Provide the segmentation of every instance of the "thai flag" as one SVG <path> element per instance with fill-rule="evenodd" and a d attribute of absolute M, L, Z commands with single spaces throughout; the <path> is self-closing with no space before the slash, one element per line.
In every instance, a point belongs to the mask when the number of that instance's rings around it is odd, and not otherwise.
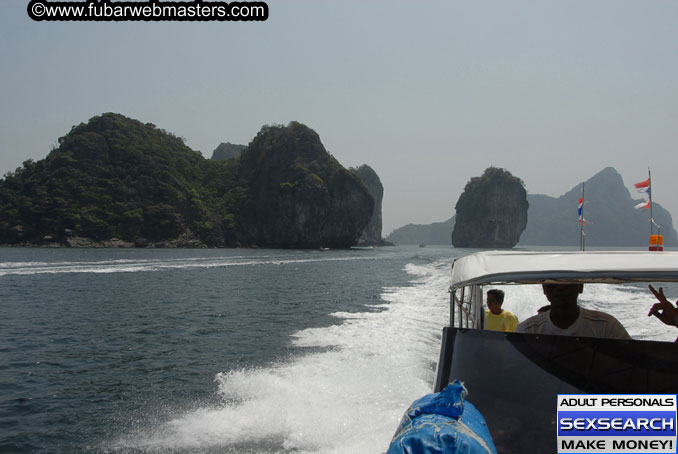
<path fill-rule="evenodd" d="M 648 178 L 647 180 L 637 183 L 634 186 L 638 189 L 644 188 L 648 188 L 650 185 L 650 179 Z"/>
<path fill-rule="evenodd" d="M 580 224 L 582 224 L 584 223 L 583 212 L 583 204 L 584 200 L 583 197 L 580 197 L 579 201 L 578 210 L 578 219 Z"/>
<path fill-rule="evenodd" d="M 637 189 L 639 193 L 646 193 L 650 199 L 651 190 L 650 183 L 650 178 L 634 185 L 636 189 Z M 637 209 L 644 208 L 649 210 L 651 204 L 650 200 L 645 201 L 645 200 L 638 204 L 633 207 Z"/>
<path fill-rule="evenodd" d="M 645 193 L 649 194 L 650 192 L 650 179 L 648 178 L 647 180 L 637 183 L 634 185 L 637 190 L 641 193 Z"/>

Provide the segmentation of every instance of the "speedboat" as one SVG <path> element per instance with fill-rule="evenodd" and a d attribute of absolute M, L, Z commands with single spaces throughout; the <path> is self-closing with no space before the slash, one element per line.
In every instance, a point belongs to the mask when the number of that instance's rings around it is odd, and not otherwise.
<path fill-rule="evenodd" d="M 626 340 L 512 333 L 485 330 L 484 288 L 490 285 L 534 285 L 534 296 L 546 303 L 540 284 L 549 283 L 584 284 L 588 292 L 590 285 L 607 284 L 660 284 L 678 282 L 678 252 L 556 252 L 486 251 L 459 258 L 453 264 L 450 290 L 450 325 L 443 329 L 440 352 L 433 390 L 438 395 L 451 383 L 462 383 L 467 393 L 465 397 L 484 418 L 495 448 L 487 451 L 510 454 L 557 452 L 557 395 L 563 394 L 678 394 L 678 343 L 630 339 Z M 637 308 L 637 317 L 645 317 L 650 306 L 656 301 L 648 290 L 647 305 Z M 407 413 L 400 425 L 410 422 Z M 646 323 L 662 323 L 653 317 Z"/>

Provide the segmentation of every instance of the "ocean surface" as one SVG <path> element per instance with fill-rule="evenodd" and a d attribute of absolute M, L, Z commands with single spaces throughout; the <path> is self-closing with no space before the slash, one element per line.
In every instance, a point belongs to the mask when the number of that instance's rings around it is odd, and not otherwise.
<path fill-rule="evenodd" d="M 384 453 L 399 421 L 410 402 L 431 390 L 442 327 L 448 323 L 450 267 L 454 258 L 474 251 L 432 246 L 316 251 L 258 250 L 192 250 L 26 249 L 0 248 L 0 453 Z M 645 315 L 653 301 L 645 286 L 588 286 L 580 301 L 584 306 L 614 312 L 635 338 L 673 341 L 678 332 Z M 508 287 L 505 306 L 523 320 L 546 302 L 538 287 Z M 665 286 L 668 297 L 678 298 L 677 286 Z"/>

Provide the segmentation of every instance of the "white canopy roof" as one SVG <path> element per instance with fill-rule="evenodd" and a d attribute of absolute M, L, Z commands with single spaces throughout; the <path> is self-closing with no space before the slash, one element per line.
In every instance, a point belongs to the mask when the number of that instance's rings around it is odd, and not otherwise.
<path fill-rule="evenodd" d="M 473 284 L 568 282 L 584 283 L 601 282 L 678 282 L 678 252 L 631 252 L 625 251 L 555 252 L 499 251 L 489 251 L 472 254 L 455 260 L 452 269 L 452 288 Z"/>

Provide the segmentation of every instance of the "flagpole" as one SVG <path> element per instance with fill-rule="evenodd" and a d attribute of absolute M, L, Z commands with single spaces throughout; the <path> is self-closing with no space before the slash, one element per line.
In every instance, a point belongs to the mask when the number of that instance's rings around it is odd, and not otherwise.
<path fill-rule="evenodd" d="M 650 213 L 650 236 L 654 235 L 653 234 L 653 228 L 654 220 L 653 215 L 652 196 L 652 192 L 651 173 L 649 165 L 648 167 L 648 177 L 649 183 L 648 190 L 648 194 Z"/>
<path fill-rule="evenodd" d="M 579 221 L 580 225 L 580 250 L 583 251 L 585 250 L 585 236 L 583 228 L 584 224 L 584 206 L 585 184 L 583 181 L 582 186 L 582 192 L 581 201 L 582 199 L 580 217 Z"/>
<path fill-rule="evenodd" d="M 663 250 L 663 241 L 661 237 L 661 228 L 655 221 L 653 215 L 651 172 L 649 165 L 648 168 L 648 179 L 644 181 L 637 183 L 634 185 L 639 192 L 646 192 L 648 200 L 640 203 L 635 206 L 635 208 L 644 208 L 649 210 L 650 232 L 649 244 L 650 250 Z M 656 226 L 658 231 L 658 235 L 654 235 L 654 226 Z"/>

